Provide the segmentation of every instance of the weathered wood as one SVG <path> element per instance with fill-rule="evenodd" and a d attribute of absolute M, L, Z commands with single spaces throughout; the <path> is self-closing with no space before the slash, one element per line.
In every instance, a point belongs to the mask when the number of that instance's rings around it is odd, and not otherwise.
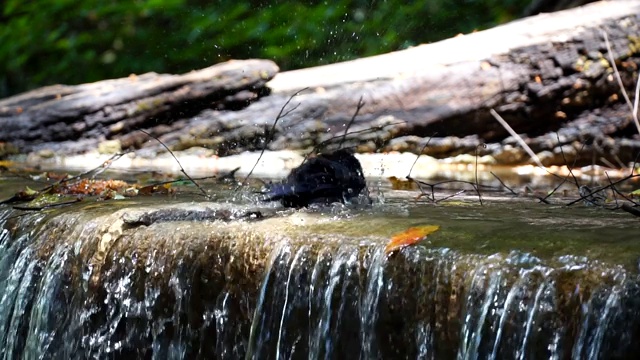
<path fill-rule="evenodd" d="M 637 132 L 614 77 L 602 31 L 608 34 L 613 55 L 628 93 L 632 93 L 640 60 L 640 0 L 600 2 L 556 13 L 538 15 L 488 30 L 388 54 L 325 66 L 281 73 L 268 83 L 273 93 L 236 111 L 216 107 L 212 102 L 221 101 L 227 95 L 255 97 L 255 93 L 237 92 L 242 89 L 256 89 L 256 84 L 216 94 L 215 100 L 191 101 L 191 87 L 172 87 L 169 99 L 156 104 L 151 94 L 141 104 L 131 97 L 121 106 L 114 106 L 107 101 L 95 102 L 88 95 L 76 101 L 73 93 L 62 97 L 74 101 L 42 111 L 19 97 L 0 102 L 0 108 L 31 105 L 23 114 L 0 118 L 0 140 L 12 141 L 29 151 L 50 148 L 66 151 L 84 150 L 96 139 L 116 139 L 125 147 L 161 148 L 141 133 L 130 130 L 144 127 L 177 151 L 198 145 L 214 149 L 221 155 L 262 149 L 267 138 L 269 149 L 306 149 L 331 143 L 357 147 L 361 151 L 386 151 L 395 150 L 419 152 L 430 138 L 434 136 L 425 152 L 437 156 L 449 156 L 464 153 L 490 154 L 507 163 L 527 162 L 529 158 L 516 147 L 504 146 L 515 143 L 488 112 L 493 107 L 550 164 L 594 159 L 594 152 L 610 161 L 630 161 L 640 149 Z M 344 141 L 341 137 L 361 97 L 365 103 Z M 293 100 L 271 134 L 271 128 L 280 110 L 291 95 L 304 88 Z M 260 86 L 275 73 L 275 65 L 267 70 L 253 71 Z M 78 123 L 68 116 L 79 109 L 89 109 Z M 49 103 L 56 90 L 50 88 L 37 95 Z M 109 99 L 111 95 L 104 91 L 98 99 Z M 118 85 L 130 80 L 112 80 Z M 490 143 L 486 148 L 477 148 L 482 143 Z"/>
<path fill-rule="evenodd" d="M 0 101 L 0 141 L 9 141 L 21 147 L 25 151 L 64 144 L 63 149 L 85 150 L 95 147 L 96 140 L 119 138 L 124 141 L 128 139 L 130 143 L 122 143 L 126 147 L 136 145 L 132 131 L 139 128 L 153 128 L 163 124 L 169 124 L 178 119 L 194 116 L 204 109 L 215 107 L 226 108 L 239 108 L 247 105 L 266 93 L 265 83 L 277 73 L 278 69 L 273 62 L 265 60 L 248 60 L 244 61 L 231 61 L 181 75 L 172 75 L 149 73 L 138 76 L 134 75 L 124 78 L 74 86 L 59 85 L 42 88 Z"/>
<path fill-rule="evenodd" d="M 535 151 L 543 152 L 545 163 L 564 163 L 578 158 L 591 162 L 594 150 L 611 161 L 631 161 L 640 147 L 640 143 L 627 141 L 625 147 L 618 147 L 616 138 L 630 137 L 637 133 L 614 77 L 602 31 L 608 34 L 613 55 L 628 92 L 632 94 L 640 61 L 640 1 L 614 1 L 596 3 L 580 8 L 552 14 L 539 15 L 489 30 L 389 54 L 348 62 L 278 74 L 269 84 L 274 93 L 240 112 L 208 111 L 188 124 L 190 137 L 169 133 L 162 139 L 178 148 L 201 145 L 217 149 L 221 155 L 261 148 L 266 130 L 270 128 L 280 109 L 291 93 L 310 86 L 291 102 L 298 108 L 279 121 L 269 149 L 309 148 L 341 134 L 351 117 L 361 96 L 366 103 L 350 130 L 355 133 L 343 145 L 358 146 L 361 151 L 398 150 L 419 152 L 431 136 L 450 137 L 432 140 L 425 153 L 438 156 L 450 156 L 464 152 L 474 154 L 479 144 L 503 141 L 508 134 L 487 111 L 493 107 L 529 142 Z M 501 146 L 478 148 L 479 154 L 491 154 L 508 163 L 519 163 L 529 161 L 523 151 Z M 374 129 L 363 135 L 364 129 Z"/>

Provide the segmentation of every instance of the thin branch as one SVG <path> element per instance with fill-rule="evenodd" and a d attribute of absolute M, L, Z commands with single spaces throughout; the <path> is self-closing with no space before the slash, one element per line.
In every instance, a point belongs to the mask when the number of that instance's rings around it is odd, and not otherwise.
<path fill-rule="evenodd" d="M 365 129 L 349 132 L 346 135 L 351 135 L 371 132 L 381 130 L 387 127 L 397 125 L 402 125 L 407 123 L 403 121 L 402 122 L 398 122 L 390 123 L 382 125 L 375 126 Z M 315 145 L 313 149 L 305 156 L 305 160 L 309 156 L 315 153 L 320 149 L 324 147 L 325 145 L 331 143 L 335 139 L 339 137 L 341 138 L 345 135 L 342 134 L 341 135 L 333 136 Z"/>
<path fill-rule="evenodd" d="M 540 201 L 545 203 L 548 204 L 550 203 L 546 200 L 549 198 L 563 185 L 568 181 L 568 178 L 566 176 L 556 187 L 549 192 L 547 194 L 544 198 L 540 198 Z"/>
<path fill-rule="evenodd" d="M 98 175 L 105 171 L 110 167 L 112 163 L 120 158 L 128 152 L 123 153 L 118 153 L 113 155 L 108 159 L 104 161 L 101 165 L 92 169 L 71 177 L 62 179 L 53 184 L 46 187 L 38 192 L 40 193 L 46 192 L 55 186 L 60 185 L 84 178 L 93 179 Z"/>
<path fill-rule="evenodd" d="M 479 200 L 481 207 L 483 204 L 482 197 L 479 189 L 478 176 L 478 147 L 482 146 L 482 147 L 486 148 L 486 144 L 478 144 L 480 145 L 476 146 L 475 153 L 475 181 L 474 188 L 476 191 L 478 195 Z"/>
<path fill-rule="evenodd" d="M 540 167 L 544 169 L 545 168 L 538 157 L 524 141 L 521 136 L 516 133 L 511 127 L 494 109 L 490 109 L 490 113 L 518 142 L 523 148 L 530 156 L 535 163 Z"/>
<path fill-rule="evenodd" d="M 617 187 L 616 189 L 615 186 L 611 188 L 614 190 L 612 191 L 615 203 L 616 204 L 616 208 L 618 208 L 618 199 L 616 195 L 617 191 L 618 193 Z M 608 173 L 605 170 L 605 175 L 610 185 L 612 184 L 612 181 Z"/>
<path fill-rule="evenodd" d="M 284 111 L 287 106 L 292 100 L 296 96 L 302 92 L 308 89 L 308 87 L 298 90 L 298 91 L 291 95 L 282 107 L 279 112 L 272 126 L 270 131 L 266 135 L 264 145 L 262 149 L 258 158 L 249 172 L 238 187 L 233 191 L 237 191 L 240 187 L 244 186 L 251 175 L 257 166 L 265 152 L 273 134 L 275 133 L 275 129 L 277 124 L 280 119 L 288 115 L 300 105 L 298 103 L 294 108 L 290 110 L 285 113 Z"/>
<path fill-rule="evenodd" d="M 601 32 L 604 38 L 609 57 L 615 76 L 617 82 L 620 88 L 620 90 L 629 108 L 632 113 L 632 117 L 639 133 L 640 133 L 640 122 L 638 118 L 638 100 L 640 93 L 640 76 L 638 77 L 638 81 L 636 85 L 635 97 L 633 106 L 626 91 L 619 72 L 616 65 L 606 31 L 601 28 Z"/>
<path fill-rule="evenodd" d="M 355 119 L 359 112 L 365 104 L 363 100 L 363 96 L 362 95 L 359 99 L 356 109 L 354 113 L 346 127 L 341 141 L 340 142 L 338 146 L 338 149 L 340 149 L 345 140 L 349 129 L 355 120 Z"/>
<path fill-rule="evenodd" d="M 610 184 L 615 198 L 617 194 L 624 199 L 633 204 L 636 206 L 640 206 L 640 204 L 639 204 L 628 196 L 620 191 L 615 185 L 609 177 L 608 173 L 604 172 L 607 177 Z M 616 200 L 616 205 L 617 203 L 617 198 Z"/>
<path fill-rule="evenodd" d="M 546 196 L 545 198 L 539 197 L 541 196 L 536 195 L 534 189 L 530 188 L 527 184 L 527 186 L 525 186 L 525 191 L 529 191 L 531 192 L 531 196 L 536 198 L 541 202 L 542 202 L 546 204 L 550 204 L 550 203 L 547 199 L 546 201 Z"/>
<path fill-rule="evenodd" d="M 634 103 L 632 114 L 634 121 L 639 132 L 640 134 L 640 122 L 638 118 L 638 110 L 640 95 L 640 76 L 638 76 L 638 79 L 636 85 Z"/>
<path fill-rule="evenodd" d="M 438 200 L 434 201 L 434 203 L 438 203 L 449 199 L 461 194 L 462 194 L 467 191 L 463 189 L 455 193 Z M 482 200 L 480 200 L 481 204 L 482 206 Z"/>
<path fill-rule="evenodd" d="M 567 165 L 569 172 L 573 179 L 575 184 L 579 187 L 579 182 L 572 170 L 576 163 L 578 157 L 576 156 L 573 163 L 570 168 L 568 165 Z M 559 136 L 558 132 L 556 132 L 556 136 L 558 141 L 558 145 L 564 162 L 565 164 L 568 164 L 568 162 L 564 152 L 562 148 L 562 145 Z M 584 142 L 581 147 L 584 148 Z"/>
<path fill-rule="evenodd" d="M 141 132 L 154 139 L 162 145 L 169 153 L 180 167 L 180 171 L 184 174 L 186 178 L 190 181 L 198 188 L 205 198 L 209 199 L 210 198 L 208 194 L 206 192 L 184 169 L 181 163 L 180 162 L 171 150 L 160 140 L 155 136 L 144 130 L 140 129 L 137 130 Z"/>
<path fill-rule="evenodd" d="M 13 209 L 25 211 L 41 211 L 45 209 L 64 206 L 76 203 L 81 201 L 83 200 L 79 197 L 74 199 L 62 202 L 57 203 L 47 204 L 40 206 L 33 207 L 17 205 L 13 206 Z"/>
<path fill-rule="evenodd" d="M 417 181 L 411 177 L 411 174 L 412 170 L 420 157 L 421 156 L 433 137 L 437 135 L 437 132 L 430 136 L 425 144 L 422 148 L 420 152 L 415 159 L 410 169 L 408 174 L 405 178 L 410 181 L 413 181 L 418 187 L 422 195 L 424 192 L 421 185 L 419 181 Z M 434 195 L 433 191 L 434 189 L 432 187 L 432 198 Z"/>
<path fill-rule="evenodd" d="M 490 174 L 494 176 L 501 184 L 504 187 L 510 191 L 513 195 L 518 196 L 518 194 L 512 189 L 505 184 L 496 174 L 491 171 L 490 170 Z"/>
<path fill-rule="evenodd" d="M 430 136 L 425 144 L 422 148 L 419 154 L 417 154 L 417 156 L 412 165 L 410 168 L 409 173 L 406 177 L 407 179 L 411 179 L 410 175 L 411 175 L 412 170 L 417 162 L 420 156 L 421 156 L 433 137 L 437 135 L 437 132 Z"/>
<path fill-rule="evenodd" d="M 630 175 L 611 183 L 608 185 L 597 189 L 589 193 L 582 196 L 581 197 L 566 204 L 566 206 L 570 206 L 583 200 L 586 199 L 595 194 L 606 190 L 607 189 L 612 188 L 610 189 L 615 189 L 615 185 L 616 185 L 623 182 L 633 178 L 640 177 L 640 173 L 635 175 Z"/>
<path fill-rule="evenodd" d="M 615 169 L 616 167 L 615 165 L 605 158 L 604 157 L 600 157 L 599 160 L 602 163 L 607 166 L 611 168 L 611 169 Z"/>
<path fill-rule="evenodd" d="M 421 194 L 416 197 L 416 200 L 428 195 L 427 193 L 422 190 L 422 185 L 427 186 L 431 188 L 430 200 L 434 203 L 441 200 L 435 200 L 435 188 L 436 186 L 448 183 L 458 183 L 465 184 L 469 185 L 477 191 L 475 187 L 477 185 L 473 182 L 461 180 L 446 180 L 438 182 L 432 184 L 409 177 L 407 179 L 415 182 L 418 186 L 421 192 Z M 478 187 L 484 187 L 488 189 L 496 189 L 490 186 L 478 185 Z"/>
<path fill-rule="evenodd" d="M 546 200 L 555 194 L 555 193 L 562 185 L 568 181 L 568 177 L 563 177 L 561 182 L 540 201 L 549 204 Z M 570 167 L 566 165 L 574 181 L 575 186 L 579 189 L 580 185 L 578 180 L 572 170 L 575 166 L 579 156 L 575 156 L 573 164 Z M 558 133 L 556 132 L 559 147 L 565 163 L 566 164 L 568 163 L 561 145 Z M 582 152 L 585 146 L 585 143 L 583 143 L 578 154 Z M 556 177 L 560 178 L 560 177 L 554 174 Z M 550 173 L 547 169 L 546 172 Z"/>
<path fill-rule="evenodd" d="M 184 181 L 186 180 L 182 178 L 177 178 L 179 179 L 169 180 L 163 181 L 155 183 L 151 183 L 147 185 L 145 185 L 145 187 L 150 186 L 160 186 L 168 184 L 172 184 L 179 183 Z M 203 180 L 218 179 L 218 177 L 216 176 L 207 176 L 203 177 L 197 177 L 185 179 L 192 182 L 195 180 Z"/>
<path fill-rule="evenodd" d="M 117 160 L 128 152 L 111 155 L 113 156 L 106 160 L 100 165 L 92 169 L 71 177 L 61 179 L 52 184 L 49 185 L 42 189 L 38 190 L 34 196 L 34 198 L 39 195 L 47 192 L 53 188 L 61 185 L 85 178 L 92 179 L 109 168 L 113 162 Z M 0 204 L 5 204 L 25 200 L 21 198 L 17 194 L 10 198 L 6 199 L 0 201 Z"/>

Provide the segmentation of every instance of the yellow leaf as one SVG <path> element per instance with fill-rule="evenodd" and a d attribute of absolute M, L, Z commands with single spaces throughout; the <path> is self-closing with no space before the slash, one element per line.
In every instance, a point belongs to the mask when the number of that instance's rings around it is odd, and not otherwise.
<path fill-rule="evenodd" d="M 27 196 L 34 196 L 39 193 L 38 192 L 38 191 L 32 189 L 28 186 L 25 186 L 25 190 L 22 192 Z"/>
<path fill-rule="evenodd" d="M 393 190 L 413 190 L 417 189 L 417 184 L 413 181 L 400 179 L 394 176 L 392 176 L 387 179 L 391 182 L 391 186 Z"/>
<path fill-rule="evenodd" d="M 0 170 L 3 169 L 8 169 L 14 167 L 14 163 L 12 161 L 4 160 L 0 160 Z"/>

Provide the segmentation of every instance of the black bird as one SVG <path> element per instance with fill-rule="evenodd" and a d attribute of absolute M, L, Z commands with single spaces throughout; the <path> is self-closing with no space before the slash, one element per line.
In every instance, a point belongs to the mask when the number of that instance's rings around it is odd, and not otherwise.
<path fill-rule="evenodd" d="M 308 159 L 290 173 L 282 183 L 276 184 L 269 184 L 264 194 L 266 195 L 265 201 L 280 201 L 283 206 L 296 208 L 305 207 L 311 204 L 329 204 L 335 202 L 344 202 L 356 197 L 366 188 L 366 184 L 360 163 L 350 151 L 343 149 L 330 153 L 322 154 Z"/>

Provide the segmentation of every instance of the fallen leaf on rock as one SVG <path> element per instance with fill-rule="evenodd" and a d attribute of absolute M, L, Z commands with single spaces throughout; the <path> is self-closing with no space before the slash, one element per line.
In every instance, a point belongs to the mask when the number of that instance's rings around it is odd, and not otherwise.
<path fill-rule="evenodd" d="M 46 193 L 39 193 L 34 199 L 22 205 L 18 205 L 14 206 L 15 209 L 22 210 L 30 210 L 37 211 L 52 207 L 66 205 L 77 202 L 81 201 L 81 198 L 77 197 Z"/>
<path fill-rule="evenodd" d="M 60 185 L 54 188 L 54 192 L 62 194 L 83 195 L 93 196 L 97 195 L 104 196 L 105 199 L 109 199 L 113 197 L 112 193 L 120 191 L 131 186 L 127 183 L 120 180 L 102 180 L 82 179 L 76 182 Z"/>
<path fill-rule="evenodd" d="M 412 227 L 402 232 L 396 234 L 392 236 L 391 241 L 387 244 L 385 248 L 385 252 L 387 255 L 403 248 L 414 244 L 440 229 L 440 225 L 426 225 L 424 226 Z"/>
<path fill-rule="evenodd" d="M 406 179 L 401 179 L 394 176 L 392 176 L 387 179 L 391 182 L 391 186 L 393 190 L 414 190 L 418 188 L 418 187 L 415 181 L 410 180 Z"/>
<path fill-rule="evenodd" d="M 10 161 L 4 160 L 0 160 L 0 170 L 6 170 L 11 168 L 14 167 L 14 163 Z"/>
<path fill-rule="evenodd" d="M 165 194 L 171 194 L 175 192 L 175 188 L 174 190 L 169 182 L 164 184 L 150 185 L 142 187 L 139 190 L 139 194 L 142 195 Z"/>

